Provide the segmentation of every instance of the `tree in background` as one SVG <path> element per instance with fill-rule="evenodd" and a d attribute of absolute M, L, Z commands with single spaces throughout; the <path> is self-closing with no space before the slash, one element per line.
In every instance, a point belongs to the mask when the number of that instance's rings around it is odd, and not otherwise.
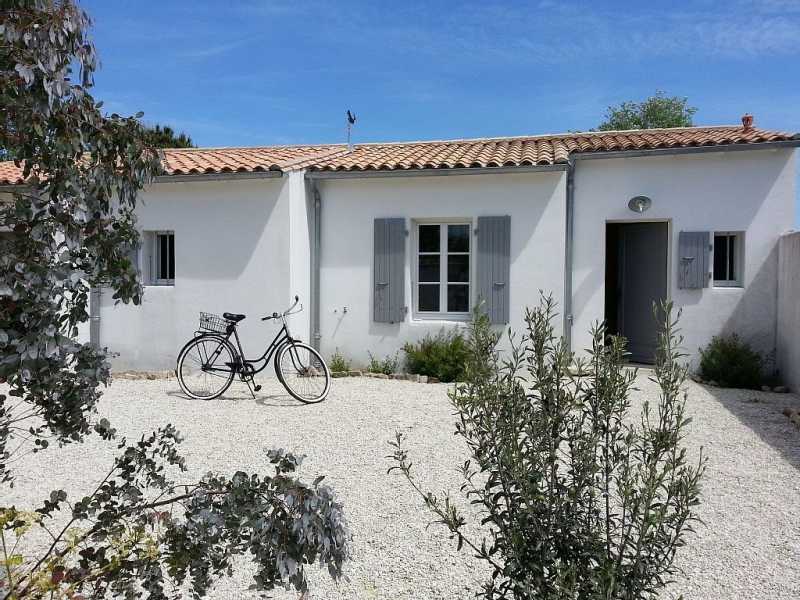
<path fill-rule="evenodd" d="M 692 118 L 698 109 L 688 106 L 688 98 L 676 96 L 668 98 L 663 91 L 657 91 L 655 95 L 641 102 L 628 101 L 608 108 L 604 121 L 599 125 L 598 130 L 603 131 L 641 129 L 684 127 L 689 127 L 693 125 Z"/>
<path fill-rule="evenodd" d="M 182 132 L 176 135 L 175 131 L 170 126 L 162 126 L 158 124 L 152 126 L 145 126 L 145 140 L 148 145 L 154 148 L 192 148 L 196 147 L 191 138 L 186 134 Z"/>
<path fill-rule="evenodd" d="M 0 9 L 0 145 L 17 161 L 26 182 L 0 203 L 0 226 L 11 229 L 0 252 L 0 381 L 8 385 L 0 393 L 0 486 L 12 486 L 19 458 L 32 452 L 53 452 L 95 433 L 116 446 L 118 454 L 105 473 L 97 473 L 98 487 L 81 498 L 68 498 L 65 492 L 56 488 L 37 506 L 0 506 L 0 599 L 115 597 L 179 597 L 182 583 L 190 584 L 193 596 L 204 596 L 215 579 L 230 572 L 232 556 L 248 553 L 255 564 L 254 587 L 264 590 L 280 585 L 306 590 L 305 565 L 319 562 L 336 579 L 347 556 L 348 533 L 340 505 L 320 478 L 308 485 L 295 476 L 301 459 L 280 450 L 266 453 L 263 474 L 208 475 L 199 480 L 186 480 L 184 459 L 178 454 L 179 434 L 170 424 L 132 443 L 118 438 L 110 422 L 95 415 L 101 386 L 110 383 L 110 367 L 105 352 L 78 341 L 78 324 L 88 321 L 88 299 L 91 286 L 109 287 L 117 301 L 138 303 L 143 292 L 125 249 L 138 243 L 134 210 L 138 193 L 161 169 L 139 117 L 105 116 L 90 92 L 97 63 L 94 47 L 87 37 L 90 19 L 72 0 L 6 0 Z"/>

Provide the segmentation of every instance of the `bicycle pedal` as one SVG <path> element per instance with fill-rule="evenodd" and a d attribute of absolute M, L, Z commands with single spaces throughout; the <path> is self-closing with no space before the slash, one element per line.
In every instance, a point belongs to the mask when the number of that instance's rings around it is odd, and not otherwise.
<path fill-rule="evenodd" d="M 262 388 L 262 386 L 260 385 L 254 385 L 253 389 L 254 389 L 255 392 L 259 392 Z"/>

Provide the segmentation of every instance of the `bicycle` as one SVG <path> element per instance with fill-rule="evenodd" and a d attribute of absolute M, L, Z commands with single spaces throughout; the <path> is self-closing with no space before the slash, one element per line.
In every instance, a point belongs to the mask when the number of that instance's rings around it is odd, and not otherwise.
<path fill-rule="evenodd" d="M 223 313 L 222 317 L 208 313 L 200 312 L 200 325 L 196 335 L 181 349 L 177 360 L 176 375 L 182 391 L 191 398 L 210 400 L 220 397 L 230 386 L 236 376 L 245 383 L 253 396 L 262 387 L 255 384 L 254 376 L 264 370 L 273 358 L 277 378 L 292 397 L 304 403 L 316 403 L 325 399 L 330 389 L 330 370 L 321 355 L 315 349 L 291 336 L 286 318 L 302 311 L 303 307 L 295 310 L 300 298 L 295 295 L 295 303 L 282 313 L 275 313 L 260 320 L 265 321 L 280 319 L 283 325 L 260 358 L 246 359 L 236 325 L 247 317 L 243 314 Z"/>

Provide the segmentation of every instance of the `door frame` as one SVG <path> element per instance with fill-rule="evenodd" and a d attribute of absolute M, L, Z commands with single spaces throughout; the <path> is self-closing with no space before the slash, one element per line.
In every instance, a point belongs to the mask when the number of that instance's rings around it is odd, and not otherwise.
<path fill-rule="evenodd" d="M 666 266 L 666 278 L 665 282 L 666 286 L 666 302 L 672 302 L 673 298 L 672 291 L 672 287 L 673 277 L 672 273 L 673 257 L 673 220 L 670 218 L 632 218 L 628 219 L 606 219 L 603 228 L 603 241 L 602 245 L 603 251 L 603 297 L 604 301 L 603 308 L 603 314 L 604 320 L 607 313 L 608 307 L 606 304 L 607 284 L 607 268 L 608 258 L 605 252 L 607 248 L 608 235 L 608 226 L 613 225 L 666 223 L 667 229 L 667 245 L 666 249 L 667 255 Z"/>
<path fill-rule="evenodd" d="M 605 295 L 605 288 L 606 284 L 605 273 L 607 258 L 605 251 L 607 241 L 608 225 L 613 224 L 661 223 L 667 223 L 667 243 L 666 286 L 667 290 L 666 299 L 667 303 L 672 301 L 672 284 L 673 278 L 672 274 L 673 252 L 673 218 L 633 218 L 631 219 L 606 219 L 604 223 L 602 247 L 604 252 L 603 257 L 603 292 Z M 606 308 L 604 305 L 604 314 Z"/>

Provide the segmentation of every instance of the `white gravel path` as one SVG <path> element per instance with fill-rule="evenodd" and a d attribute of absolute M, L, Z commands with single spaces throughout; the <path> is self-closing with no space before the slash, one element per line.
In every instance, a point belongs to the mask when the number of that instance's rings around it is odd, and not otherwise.
<path fill-rule="evenodd" d="M 116 380 L 102 400 L 101 411 L 121 433 L 132 438 L 168 422 L 176 424 L 186 438 L 182 447 L 193 477 L 208 471 L 265 470 L 263 447 L 284 447 L 307 455 L 302 474 L 307 480 L 324 473 L 343 501 L 353 534 L 353 559 L 347 567 L 349 581 L 333 584 L 324 572 L 312 570 L 310 599 L 470 599 L 488 570 L 465 552 L 457 553 L 442 528 L 426 527 L 431 518 L 407 484 L 396 475 L 386 475 L 388 442 L 398 428 L 408 434 L 408 444 L 422 482 L 430 489 L 458 491 L 459 479 L 453 468 L 465 459 L 463 444 L 453 434 L 453 419 L 446 395 L 447 386 L 358 378 L 334 380 L 331 396 L 320 405 L 303 406 L 289 398 L 275 380 L 267 380 L 254 401 L 242 386 L 234 384 L 226 398 L 209 402 L 190 401 L 179 394 L 176 380 Z M 687 573 L 665 595 L 708 600 L 735 598 L 798 599 L 800 588 L 800 434 L 780 412 L 784 405 L 800 406 L 798 396 L 702 387 L 690 382 L 689 414 L 694 418 L 688 442 L 695 457 L 701 444 L 709 459 L 701 513 L 706 523 L 678 559 Z M 75 496 L 88 489 L 110 463 L 111 447 L 95 439 L 60 452 L 50 451 L 26 458 L 12 491 L 4 490 L 3 502 L 31 503 L 59 485 Z M 222 599 L 258 597 L 248 590 L 250 571 L 245 567 L 218 585 L 211 596 Z M 647 397 L 655 400 L 656 387 L 641 374 L 634 407 Z M 296 594 L 278 590 L 275 599 L 295 599 Z"/>

